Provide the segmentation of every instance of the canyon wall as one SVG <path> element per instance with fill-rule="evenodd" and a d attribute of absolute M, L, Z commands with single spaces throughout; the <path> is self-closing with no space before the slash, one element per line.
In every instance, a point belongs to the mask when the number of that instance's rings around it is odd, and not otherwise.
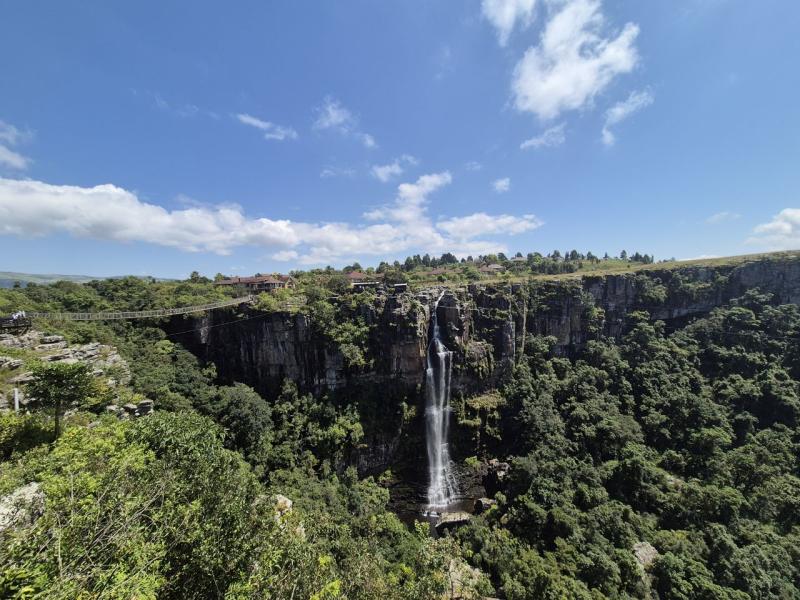
<path fill-rule="evenodd" d="M 555 337 L 554 352 L 573 357 L 590 340 L 602 335 L 616 337 L 624 334 L 631 311 L 647 311 L 651 318 L 664 321 L 668 329 L 674 329 L 753 289 L 772 294 L 778 303 L 800 303 L 800 261 L 788 255 L 717 267 L 652 268 L 628 273 L 531 281 L 523 284 L 487 285 L 476 284 L 445 291 L 437 312 L 444 342 L 453 353 L 452 389 L 454 397 L 468 397 L 497 387 L 523 353 L 528 336 L 545 335 Z M 303 391 L 357 398 L 367 427 L 364 447 L 354 459 L 363 473 L 377 472 L 396 462 L 402 453 L 411 462 L 419 460 L 425 448 L 419 437 L 429 331 L 431 309 L 444 288 L 434 288 L 415 293 L 379 294 L 358 305 L 354 315 L 370 328 L 365 349 L 366 366 L 350 368 L 340 346 L 315 327 L 313 313 L 261 313 L 251 308 L 236 316 L 227 310 L 215 311 L 202 318 L 176 318 L 169 328 L 175 332 L 193 330 L 176 338 L 202 359 L 215 363 L 221 382 L 246 382 L 268 399 L 276 397 L 284 379 L 294 380 Z"/>

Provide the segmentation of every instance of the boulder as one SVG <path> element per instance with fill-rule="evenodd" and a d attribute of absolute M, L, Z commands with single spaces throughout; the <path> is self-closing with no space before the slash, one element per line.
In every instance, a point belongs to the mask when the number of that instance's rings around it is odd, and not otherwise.
<path fill-rule="evenodd" d="M 478 569 L 469 565 L 462 559 L 451 559 L 448 568 L 448 575 L 449 587 L 446 598 L 454 600 L 483 600 L 476 590 L 481 579 L 481 571 Z"/>
<path fill-rule="evenodd" d="M 68 343 L 65 341 L 59 341 L 59 342 L 43 344 L 38 345 L 33 349 L 39 352 L 45 352 L 55 350 L 62 350 L 68 347 Z"/>
<path fill-rule="evenodd" d="M 634 556 L 643 570 L 646 570 L 660 555 L 656 548 L 646 541 L 634 543 L 633 550 Z"/>
<path fill-rule="evenodd" d="M 8 382 L 12 384 L 23 384 L 28 382 L 33 381 L 34 378 L 31 372 L 24 372 L 8 380 Z"/>
<path fill-rule="evenodd" d="M 465 511 L 456 511 L 454 512 L 442 513 L 438 518 L 434 526 L 438 534 L 441 534 L 447 530 L 452 529 L 465 524 L 471 519 L 472 515 Z"/>
<path fill-rule="evenodd" d="M 281 494 L 278 494 L 274 497 L 275 501 L 275 507 L 276 515 L 279 519 L 285 515 L 291 513 L 293 505 L 293 501 L 287 497 Z"/>
<path fill-rule="evenodd" d="M 37 482 L 33 482 L 19 488 L 0 499 L 0 533 L 8 529 L 30 526 L 43 514 L 45 497 Z"/>
<path fill-rule="evenodd" d="M 493 499 L 485 497 L 476 499 L 474 507 L 475 507 L 475 513 L 478 514 L 485 512 L 497 504 L 497 501 Z"/>
<path fill-rule="evenodd" d="M 12 370 L 19 368 L 23 366 L 23 361 L 20 359 L 15 359 L 11 357 L 5 356 L 0 356 L 0 368 Z"/>
<path fill-rule="evenodd" d="M 146 399 L 139 402 L 137 406 L 137 415 L 142 416 L 147 415 L 153 412 L 153 408 L 154 404 L 153 400 Z"/>
<path fill-rule="evenodd" d="M 646 591 L 646 597 L 654 597 L 650 591 L 652 586 L 652 577 L 648 572 L 649 568 L 660 555 L 658 551 L 648 542 L 643 541 L 633 544 L 633 553 L 640 569 L 640 574 L 641 580 Z"/>

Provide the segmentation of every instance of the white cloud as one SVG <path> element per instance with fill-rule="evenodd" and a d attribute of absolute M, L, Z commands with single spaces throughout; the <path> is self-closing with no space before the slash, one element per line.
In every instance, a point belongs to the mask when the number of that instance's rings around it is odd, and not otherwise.
<path fill-rule="evenodd" d="M 306 264 L 331 264 L 368 256 L 399 257 L 412 251 L 436 253 L 451 252 L 460 255 L 507 251 L 503 243 L 478 236 L 513 235 L 539 226 L 534 216 L 488 215 L 483 213 L 450 218 L 442 216 L 436 224 L 428 213 L 429 196 L 452 182 L 452 176 L 446 171 L 421 176 L 415 182 L 399 184 L 394 202 L 363 215 L 370 223 L 320 223 L 248 217 L 239 206 L 214 206 L 194 205 L 174 210 L 143 201 L 131 192 L 111 184 L 88 187 L 54 185 L 38 181 L 0 178 L 0 235 L 31 237 L 65 233 L 76 237 L 121 242 L 136 242 L 171 247 L 190 252 L 210 252 L 225 255 L 244 245 L 271 249 L 273 259 Z"/>
<path fill-rule="evenodd" d="M 0 142 L 13 146 L 22 141 L 26 141 L 32 136 L 31 132 L 19 130 L 18 128 L 10 124 L 0 120 Z"/>
<path fill-rule="evenodd" d="M 236 119 L 243 124 L 256 128 L 264 132 L 264 138 L 268 140 L 277 140 L 281 141 L 287 139 L 297 139 L 298 135 L 294 129 L 278 125 L 271 122 L 265 121 L 251 115 L 241 113 L 234 115 Z"/>
<path fill-rule="evenodd" d="M 416 165 L 418 162 L 415 157 L 408 155 L 403 155 L 390 163 L 385 165 L 372 165 L 371 172 L 373 176 L 383 182 L 387 182 L 393 178 L 401 175 L 404 171 L 404 164 L 411 165 Z"/>
<path fill-rule="evenodd" d="M 530 47 L 515 67 L 512 86 L 515 107 L 520 111 L 533 113 L 543 120 L 553 119 L 565 111 L 581 109 L 588 104 L 611 83 L 616 76 L 632 71 L 638 62 L 638 54 L 634 44 L 639 31 L 638 26 L 628 22 L 618 34 L 604 35 L 605 19 L 602 13 L 600 0 L 565 0 L 554 4 L 559 10 L 547 23 L 537 46 Z"/>
<path fill-rule="evenodd" d="M 505 46 L 514 28 L 518 25 L 522 28 L 529 26 L 535 18 L 536 0 L 482 0 L 482 11 L 485 18 L 490 21 L 497 31 L 498 39 L 501 46 Z"/>
<path fill-rule="evenodd" d="M 464 217 L 456 217 L 437 221 L 437 227 L 457 239 L 469 239 L 480 235 L 503 234 L 519 234 L 540 227 L 543 223 L 534 215 L 528 214 L 521 217 L 509 215 L 499 215 L 493 216 L 482 212 Z"/>
<path fill-rule="evenodd" d="M 31 160 L 10 148 L 20 143 L 28 140 L 32 137 L 32 133 L 28 131 L 23 131 L 10 124 L 0 120 L 0 167 L 4 166 L 16 170 L 26 170 L 30 164 Z"/>
<path fill-rule="evenodd" d="M 562 123 L 548 129 L 538 136 L 533 137 L 521 143 L 520 148 L 523 150 L 531 148 L 537 149 L 547 147 L 555 147 L 561 145 L 566 141 L 565 130 L 565 123 Z"/>
<path fill-rule="evenodd" d="M 246 220 L 239 207 L 198 207 L 169 211 L 160 206 L 143 202 L 129 191 L 110 184 L 86 188 L 74 186 L 52 185 L 43 182 L 27 180 L 13 180 L 0 178 L 0 234 L 11 234 L 23 236 L 39 236 L 62 232 L 78 237 L 125 242 L 143 242 L 179 248 L 188 251 L 208 251 L 227 255 L 233 247 L 244 245 L 290 245 L 299 241 L 290 221 L 263 219 Z"/>
<path fill-rule="evenodd" d="M 0 164 L 17 170 L 25 170 L 29 165 L 30 159 L 18 153 L 13 151 L 0 143 Z"/>
<path fill-rule="evenodd" d="M 316 117 L 313 127 L 318 130 L 331 130 L 336 131 L 342 135 L 352 137 L 360 141 L 364 147 L 371 149 L 376 148 L 377 144 L 373 136 L 358 129 L 358 118 L 337 100 L 330 97 L 326 97 L 321 105 L 315 109 Z"/>
<path fill-rule="evenodd" d="M 373 176 L 383 182 L 388 182 L 389 180 L 402 174 L 404 170 L 398 160 L 385 165 L 373 165 L 371 172 Z"/>
<path fill-rule="evenodd" d="M 710 224 L 717 224 L 738 219 L 742 216 L 740 214 L 728 211 L 723 211 L 714 214 L 707 218 L 706 222 Z"/>
<path fill-rule="evenodd" d="M 342 106 L 340 102 L 330 97 L 326 97 L 321 106 L 317 108 L 317 118 L 314 124 L 314 128 L 321 129 L 341 128 L 350 129 L 355 125 L 355 119 L 350 111 Z"/>
<path fill-rule="evenodd" d="M 434 58 L 434 64 L 436 68 L 436 71 L 434 76 L 436 80 L 440 80 L 453 69 L 453 54 L 450 46 L 445 44 L 439 49 Z"/>
<path fill-rule="evenodd" d="M 326 178 L 341 177 L 354 177 L 356 173 L 355 169 L 349 168 L 345 168 L 329 166 L 325 166 L 320 173 L 320 177 L 324 179 Z"/>
<path fill-rule="evenodd" d="M 365 213 L 364 217 L 369 220 L 387 219 L 407 224 L 422 221 L 426 208 L 427 196 L 452 182 L 452 175 L 446 171 L 440 173 L 430 174 L 419 177 L 416 183 L 403 183 L 398 186 L 397 198 L 393 204 L 377 208 Z"/>
<path fill-rule="evenodd" d="M 761 247 L 772 250 L 800 249 L 800 208 L 786 208 L 773 217 L 772 221 L 756 226 L 753 231 L 753 235 L 746 240 L 747 244 Z"/>
<path fill-rule="evenodd" d="M 366 148 L 371 149 L 376 148 L 377 144 L 373 136 L 369 134 L 363 133 L 358 133 L 357 137 L 362 143 Z"/>
<path fill-rule="evenodd" d="M 482 164 L 476 161 L 470 161 L 465 164 L 465 169 L 471 171 L 478 171 L 482 170 L 483 166 Z"/>
<path fill-rule="evenodd" d="M 495 180 L 492 184 L 493 189 L 497 193 L 503 193 L 509 191 L 511 186 L 511 182 L 510 178 L 502 178 Z"/>
<path fill-rule="evenodd" d="M 160 93 L 147 90 L 142 91 L 135 89 L 130 90 L 136 96 L 142 96 L 146 98 L 154 108 L 174 115 L 183 118 L 191 118 L 203 116 L 215 119 L 219 119 L 219 114 L 213 111 L 204 109 L 190 103 L 179 105 L 168 102 Z"/>
<path fill-rule="evenodd" d="M 602 130 L 602 140 L 605 145 L 610 146 L 614 144 L 616 139 L 610 128 L 623 121 L 635 113 L 650 105 L 654 102 L 654 96 L 650 91 L 633 91 L 626 100 L 617 103 L 607 111 L 605 123 Z"/>

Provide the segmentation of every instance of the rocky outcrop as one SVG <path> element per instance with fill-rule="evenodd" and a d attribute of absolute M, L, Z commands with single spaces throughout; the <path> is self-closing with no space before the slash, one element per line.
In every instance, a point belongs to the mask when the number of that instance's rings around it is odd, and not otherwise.
<path fill-rule="evenodd" d="M 110 387 L 130 382 L 130 368 L 114 347 L 95 342 L 81 345 L 70 345 L 63 336 L 47 334 L 34 330 L 22 335 L 0 334 L 0 370 L 5 371 L 8 390 L 0 386 L 0 410 L 13 410 L 13 387 L 22 387 L 32 379 L 30 372 L 25 369 L 26 360 L 15 356 L 3 355 L 3 349 L 11 349 L 21 356 L 46 362 L 86 363 L 94 376 L 104 378 Z M 22 389 L 18 389 L 17 393 L 22 405 L 26 404 L 27 400 Z"/>
<path fill-rule="evenodd" d="M 645 597 L 650 598 L 657 598 L 652 592 L 652 578 L 649 572 L 651 566 L 661 555 L 654 546 L 648 542 L 644 541 L 640 541 L 633 544 L 633 553 L 639 568 L 639 572 L 645 592 Z"/>

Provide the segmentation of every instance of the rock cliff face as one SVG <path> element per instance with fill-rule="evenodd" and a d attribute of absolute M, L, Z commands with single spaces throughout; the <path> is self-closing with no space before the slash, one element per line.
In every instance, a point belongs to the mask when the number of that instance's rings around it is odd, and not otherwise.
<path fill-rule="evenodd" d="M 233 318 L 227 311 L 216 311 L 195 320 L 176 319 L 170 328 L 179 331 L 191 328 L 191 333 L 176 335 L 177 339 L 202 358 L 215 364 L 222 381 L 246 382 L 268 397 L 276 395 L 284 379 L 292 379 L 304 390 L 315 393 L 334 392 L 353 386 L 389 385 L 408 394 L 418 394 L 425 378 L 426 357 L 432 308 L 442 289 L 431 289 L 418 294 L 378 295 L 373 302 L 359 307 L 359 315 L 370 329 L 366 352 L 371 366 L 367 369 L 349 369 L 340 347 L 314 330 L 311 316 L 304 314 L 268 313 L 246 310 L 240 318 Z M 514 299 L 504 291 L 471 286 L 468 290 L 445 291 L 438 308 L 439 320 L 447 346 L 457 354 L 453 376 L 453 388 L 466 393 L 492 387 L 513 364 L 524 343 L 526 312 L 525 298 Z"/>
<path fill-rule="evenodd" d="M 631 273 L 539 281 L 498 287 L 476 285 L 445 291 L 438 306 L 438 319 L 446 346 L 453 351 L 452 395 L 469 396 L 497 387 L 523 352 L 527 336 L 546 335 L 556 338 L 555 352 L 573 356 L 590 340 L 600 335 L 621 336 L 632 311 L 647 311 L 653 319 L 664 320 L 668 328 L 675 328 L 755 288 L 774 295 L 776 302 L 800 303 L 800 261 L 791 256 L 712 268 L 653 269 Z M 416 294 L 380 295 L 358 306 L 357 314 L 370 329 L 365 350 L 368 367 L 350 368 L 341 347 L 317 331 L 312 317 L 304 314 L 260 313 L 250 310 L 235 319 L 228 311 L 217 311 L 188 323 L 183 319 L 173 322 L 173 331 L 197 330 L 177 338 L 202 358 L 215 363 L 222 381 L 248 383 L 269 399 L 277 394 L 284 379 L 294 380 L 304 391 L 359 397 L 359 406 L 375 415 L 376 427 L 368 428 L 365 449 L 354 459 L 363 472 L 378 472 L 395 462 L 400 454 L 424 464 L 421 417 L 431 310 L 443 289 L 429 289 Z M 402 406 L 411 407 L 411 417 Z"/>
<path fill-rule="evenodd" d="M 532 286 L 528 329 L 530 334 L 556 336 L 556 350 L 565 355 L 577 351 L 598 332 L 617 338 L 625 332 L 627 314 L 633 311 L 647 311 L 652 319 L 664 321 L 670 330 L 680 327 L 693 318 L 703 315 L 754 288 L 773 295 L 776 303 L 800 303 L 800 260 L 794 257 L 749 261 L 736 266 L 698 267 L 666 270 L 655 267 L 634 273 L 586 277 L 558 282 L 543 282 Z"/>

